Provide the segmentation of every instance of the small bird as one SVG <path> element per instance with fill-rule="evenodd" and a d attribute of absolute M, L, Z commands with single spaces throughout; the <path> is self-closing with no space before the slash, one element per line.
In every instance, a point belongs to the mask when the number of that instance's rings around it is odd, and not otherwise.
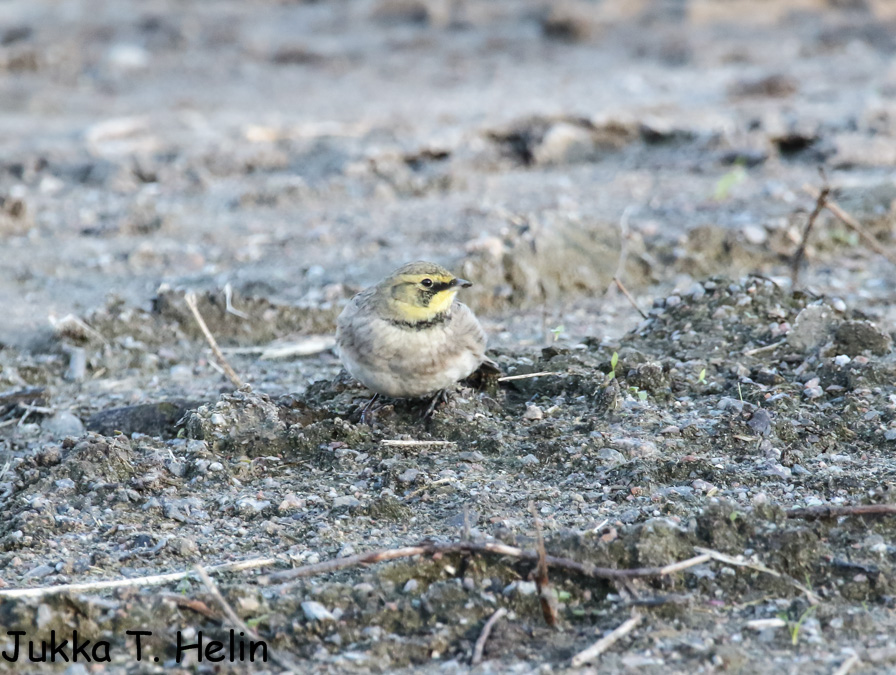
<path fill-rule="evenodd" d="M 338 317 L 336 340 L 339 357 L 349 374 L 377 394 L 398 398 L 422 398 L 438 393 L 470 375 L 484 363 L 493 364 L 485 355 L 487 337 L 472 311 L 455 297 L 459 289 L 471 286 L 471 282 L 457 278 L 441 266 L 428 262 L 412 262 L 398 269 L 379 283 L 355 295 Z"/>

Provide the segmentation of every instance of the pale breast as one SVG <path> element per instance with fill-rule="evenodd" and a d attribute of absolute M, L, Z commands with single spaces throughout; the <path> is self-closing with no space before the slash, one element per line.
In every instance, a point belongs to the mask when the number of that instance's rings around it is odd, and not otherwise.
<path fill-rule="evenodd" d="M 470 310 L 461 303 L 455 303 L 448 318 L 444 322 L 421 329 L 396 324 L 377 318 L 363 322 L 355 319 L 359 305 L 353 302 L 341 315 L 338 323 L 337 342 L 342 362 L 350 374 L 375 392 L 394 397 L 420 397 L 429 395 L 450 386 L 469 375 L 479 367 L 485 357 L 486 337 L 478 321 Z"/>

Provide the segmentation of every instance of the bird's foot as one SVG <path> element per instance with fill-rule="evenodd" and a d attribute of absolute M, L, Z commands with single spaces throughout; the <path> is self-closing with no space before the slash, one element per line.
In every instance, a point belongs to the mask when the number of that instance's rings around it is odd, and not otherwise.
<path fill-rule="evenodd" d="M 372 426 L 375 419 L 375 409 L 373 409 L 373 404 L 379 398 L 379 394 L 375 394 L 364 406 L 361 410 L 360 419 L 360 423 Z"/>
<path fill-rule="evenodd" d="M 442 389 L 435 394 L 428 408 L 422 417 L 421 422 L 431 418 L 437 406 L 441 403 L 448 403 L 448 390 Z"/>

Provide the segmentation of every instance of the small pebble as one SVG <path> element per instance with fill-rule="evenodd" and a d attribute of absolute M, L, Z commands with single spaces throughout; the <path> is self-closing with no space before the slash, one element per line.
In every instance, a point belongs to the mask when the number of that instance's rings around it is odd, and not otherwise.
<path fill-rule="evenodd" d="M 399 475 L 398 478 L 399 482 L 406 483 L 412 483 L 416 480 L 420 473 L 419 469 L 409 468 Z"/>
<path fill-rule="evenodd" d="M 619 451 L 609 447 L 604 447 L 599 450 L 597 454 L 598 458 L 609 464 L 617 464 L 624 463 L 626 460 L 625 456 Z"/>
<path fill-rule="evenodd" d="M 70 437 L 77 438 L 81 436 L 85 433 L 85 426 L 79 418 L 70 412 L 66 411 L 60 411 L 49 417 L 44 419 L 40 426 L 45 433 L 51 434 L 55 438 L 63 438 Z"/>
<path fill-rule="evenodd" d="M 334 499 L 333 504 L 333 508 L 346 507 L 355 507 L 359 506 L 361 502 L 353 496 L 349 495 L 344 495 L 346 496 L 341 496 Z"/>
<path fill-rule="evenodd" d="M 523 457 L 520 460 L 523 465 L 534 465 L 539 463 L 539 459 L 533 454 L 529 454 Z"/>
<path fill-rule="evenodd" d="M 523 419 L 532 420 L 540 420 L 545 416 L 541 408 L 535 405 L 527 405 L 526 411 L 523 415 Z"/>
<path fill-rule="evenodd" d="M 335 616 L 320 603 L 315 601 L 305 601 L 300 604 L 306 618 L 310 621 L 335 621 Z"/>
<path fill-rule="evenodd" d="M 282 513 L 296 511 L 304 508 L 306 504 L 305 500 L 300 499 L 295 494 L 291 493 L 284 497 L 278 506 L 278 510 Z"/>
<path fill-rule="evenodd" d="M 239 499 L 236 503 L 237 508 L 242 515 L 252 516 L 259 515 L 267 508 L 271 506 L 271 502 L 267 500 L 261 500 L 248 497 Z"/>

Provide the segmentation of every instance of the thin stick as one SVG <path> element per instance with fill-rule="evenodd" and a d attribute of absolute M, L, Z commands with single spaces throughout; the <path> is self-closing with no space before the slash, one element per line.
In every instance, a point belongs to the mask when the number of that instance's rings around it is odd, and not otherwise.
<path fill-rule="evenodd" d="M 896 256 L 881 245 L 874 236 L 869 233 L 855 218 L 845 211 L 832 199 L 827 199 L 825 205 L 827 209 L 848 227 L 857 233 L 874 252 L 880 254 L 896 266 Z M 817 197 L 818 193 L 810 186 L 804 186 L 803 188 L 810 196 Z"/>
<path fill-rule="evenodd" d="M 404 498 L 407 501 L 421 494 L 434 487 L 453 482 L 454 478 L 446 477 L 427 484 L 415 490 Z"/>
<path fill-rule="evenodd" d="M 825 206 L 830 192 L 830 187 L 825 185 L 816 197 L 816 202 L 814 208 L 809 217 L 806 225 L 799 245 L 793 257 L 791 268 L 791 272 L 792 288 L 796 289 L 800 269 L 809 237 L 816 220 Z"/>
<path fill-rule="evenodd" d="M 426 446 L 449 446 L 456 445 L 456 443 L 452 441 L 447 441 L 431 440 L 429 441 L 423 440 L 385 439 L 380 441 L 381 445 L 391 447 L 403 447 Z"/>
<path fill-rule="evenodd" d="M 591 646 L 575 655 L 570 663 L 573 668 L 579 667 L 593 660 L 615 644 L 619 640 L 635 629 L 640 624 L 643 619 L 643 615 L 639 614 L 635 614 L 610 633 L 599 640 Z"/>
<path fill-rule="evenodd" d="M 613 280 L 618 288 L 624 295 L 628 300 L 632 306 L 642 317 L 647 320 L 648 316 L 638 305 L 622 282 L 618 277 L 614 277 Z"/>
<path fill-rule="evenodd" d="M 541 520 L 538 515 L 534 502 L 529 501 L 529 510 L 534 519 L 536 530 L 536 550 L 538 558 L 535 574 L 535 580 L 544 619 L 549 626 L 555 627 L 558 622 L 557 602 L 550 581 L 548 571 L 547 554 L 544 543 Z"/>
<path fill-rule="evenodd" d="M 496 622 L 502 618 L 507 614 L 507 610 L 503 607 L 496 610 L 487 621 L 484 626 L 480 635 L 475 644 L 473 654 L 471 661 L 471 665 L 476 666 L 482 662 L 485 645 Z"/>
<path fill-rule="evenodd" d="M 786 339 L 761 347 L 748 350 L 742 353 L 746 356 L 750 356 L 754 355 L 768 351 L 772 351 L 778 347 L 786 343 Z"/>
<path fill-rule="evenodd" d="M 854 653 L 847 659 L 843 663 L 836 671 L 834 671 L 833 675 L 848 675 L 848 674 L 856 664 L 858 664 L 860 660 L 858 654 Z"/>
<path fill-rule="evenodd" d="M 155 586 L 177 581 L 189 577 L 193 574 L 192 570 L 172 573 L 131 578 L 38 587 L 0 590 L 0 598 L 22 598 L 41 597 L 63 593 L 70 593 L 129 587 Z M 233 572 L 275 565 L 283 561 L 277 558 L 257 558 L 241 561 L 221 564 L 208 567 L 207 571 L 214 574 L 228 572 Z"/>
<path fill-rule="evenodd" d="M 730 556 L 713 550 L 695 546 L 694 548 L 697 552 L 708 555 L 713 559 L 719 562 L 739 567 L 744 567 L 765 573 L 778 578 L 785 580 L 804 594 L 812 605 L 819 604 L 820 598 L 813 591 L 804 585 L 788 576 L 780 573 L 767 567 L 761 563 L 753 562 Z"/>
<path fill-rule="evenodd" d="M 206 588 L 219 604 L 225 615 L 234 627 L 257 640 L 261 640 L 259 634 L 245 623 L 236 613 L 223 596 L 215 583 L 202 566 L 197 564 L 194 569 Z M 297 669 L 297 665 L 289 658 L 278 654 L 273 648 L 269 649 L 271 660 L 291 672 L 301 672 Z"/>
<path fill-rule="evenodd" d="M 236 388 L 242 387 L 243 383 L 224 356 L 214 337 L 200 313 L 198 307 L 195 293 L 191 292 L 185 294 L 185 300 L 212 350 L 215 357 L 224 370 L 227 377 Z"/>
<path fill-rule="evenodd" d="M 663 575 L 672 574 L 704 563 L 712 560 L 712 556 L 705 553 L 686 560 L 670 564 L 662 568 Z"/>
<path fill-rule="evenodd" d="M 229 282 L 224 285 L 225 301 L 225 308 L 227 312 L 244 319 L 249 320 L 251 317 L 247 314 L 235 308 L 232 303 L 232 287 Z"/>
<path fill-rule="evenodd" d="M 43 396 L 47 390 L 43 387 L 31 387 L 20 390 L 11 390 L 0 393 L 0 407 L 15 405 L 21 402 L 29 401 L 33 404 L 39 400 L 43 400 Z"/>
<path fill-rule="evenodd" d="M 395 549 L 383 549 L 330 560 L 265 575 L 257 578 L 257 583 L 265 585 L 329 573 L 352 567 L 389 561 L 421 555 L 450 554 L 457 553 L 506 556 L 529 562 L 538 562 L 538 553 L 533 550 L 526 550 L 495 542 L 458 542 L 446 543 L 424 542 L 416 545 Z M 565 558 L 547 555 L 545 560 L 552 567 L 590 577 L 608 579 L 648 578 L 666 576 L 672 572 L 665 571 L 671 566 L 622 569 L 599 567 Z M 701 555 L 696 557 L 700 560 L 692 564 L 699 564 L 705 561 Z"/>
<path fill-rule="evenodd" d="M 540 372 L 517 375 L 505 376 L 498 378 L 497 381 L 500 382 L 518 380 L 527 379 L 549 375 L 561 375 L 565 374 L 553 371 L 540 371 Z"/>
<path fill-rule="evenodd" d="M 190 609 L 210 619 L 217 621 L 221 620 L 220 614 L 209 608 L 204 602 L 173 593 L 160 593 L 161 597 L 172 602 L 178 606 Z"/>
<path fill-rule="evenodd" d="M 629 238 L 629 223 L 630 215 L 636 208 L 634 204 L 629 204 L 624 210 L 619 220 L 620 240 L 620 253 L 618 258 L 616 271 L 614 275 L 614 280 L 621 277 L 624 272 L 627 259 Z"/>
<path fill-rule="evenodd" d="M 830 519 L 846 516 L 859 515 L 896 515 L 896 504 L 871 504 L 869 505 L 837 506 L 822 506 L 791 509 L 785 512 L 788 518 L 798 518 L 807 520 Z"/>
<path fill-rule="evenodd" d="M 787 626 L 787 622 L 779 618 L 763 618 L 765 619 L 760 619 L 748 621 L 745 625 L 748 628 L 759 631 L 771 628 L 779 628 Z"/>

